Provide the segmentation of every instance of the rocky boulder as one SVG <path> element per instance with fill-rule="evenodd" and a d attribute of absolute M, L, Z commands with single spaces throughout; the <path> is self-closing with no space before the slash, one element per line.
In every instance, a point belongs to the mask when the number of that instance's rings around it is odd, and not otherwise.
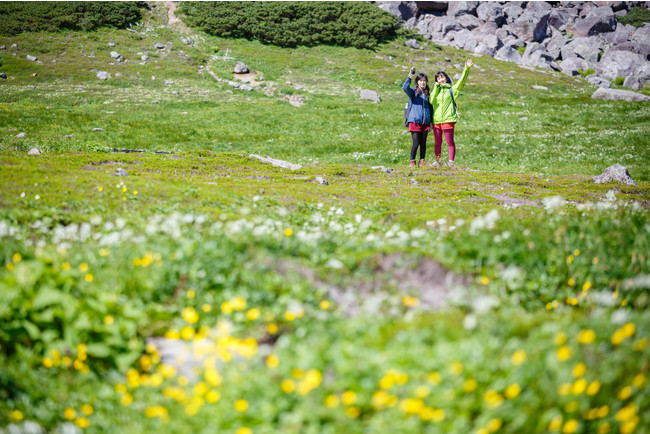
<path fill-rule="evenodd" d="M 360 91 L 360 98 L 366 100 L 370 100 L 376 102 L 380 102 L 381 100 L 377 92 L 371 90 L 365 89 L 364 89 Z"/>
<path fill-rule="evenodd" d="M 245 74 L 250 72 L 249 67 L 244 63 L 240 61 L 237 61 L 234 68 L 233 72 L 236 74 Z"/>
<path fill-rule="evenodd" d="M 604 7 L 598 7 L 590 9 L 584 19 L 579 19 L 571 26 L 567 28 L 572 31 L 575 37 L 584 37 L 597 35 L 601 33 L 615 31 L 617 24 L 617 20 L 611 8 L 606 6 Z"/>
<path fill-rule="evenodd" d="M 447 12 L 447 16 L 452 17 L 457 17 L 463 15 L 468 14 L 476 16 L 476 11 L 480 3 L 481 2 L 475 1 L 459 1 L 457 2 L 449 2 Z"/>
<path fill-rule="evenodd" d="M 601 59 L 597 66 L 596 71 L 599 76 L 606 78 L 610 80 L 614 80 L 618 77 L 625 77 L 635 75 L 635 70 L 643 66 L 646 63 L 644 57 L 639 54 L 627 51 L 609 50 Z"/>
<path fill-rule="evenodd" d="M 599 60 L 605 45 L 604 41 L 598 34 L 597 36 L 576 38 L 561 48 L 562 58 L 568 58 L 575 55 L 584 59 L 591 63 L 596 64 Z"/>
<path fill-rule="evenodd" d="M 600 175 L 594 177 L 593 180 L 594 183 L 605 183 L 613 181 L 617 181 L 629 185 L 638 185 L 631 177 L 626 167 L 619 164 L 616 164 L 607 168 L 606 168 L 604 172 Z"/>
<path fill-rule="evenodd" d="M 497 51 L 494 56 L 495 59 L 505 61 L 514 62 L 512 63 L 520 64 L 522 59 L 518 51 L 510 46 L 504 46 Z"/>
<path fill-rule="evenodd" d="M 650 101 L 650 97 L 645 95 L 630 91 L 614 89 L 598 88 L 592 96 L 592 99 L 598 99 L 614 101 Z"/>

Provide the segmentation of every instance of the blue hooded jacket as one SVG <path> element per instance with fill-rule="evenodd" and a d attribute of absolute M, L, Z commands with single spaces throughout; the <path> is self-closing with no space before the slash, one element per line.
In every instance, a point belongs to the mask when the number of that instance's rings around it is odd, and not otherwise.
<path fill-rule="evenodd" d="M 432 124 L 432 107 L 424 92 L 416 96 L 415 89 L 410 87 L 411 79 L 407 78 L 403 85 L 403 89 L 409 98 L 409 103 L 411 107 L 406 122 L 407 124 L 411 122 L 423 124 Z"/>

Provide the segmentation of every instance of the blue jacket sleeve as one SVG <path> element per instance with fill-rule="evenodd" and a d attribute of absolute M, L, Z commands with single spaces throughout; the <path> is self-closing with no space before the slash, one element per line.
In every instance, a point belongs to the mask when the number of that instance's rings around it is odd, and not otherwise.
<path fill-rule="evenodd" d="M 415 94 L 414 90 L 410 87 L 411 82 L 411 78 L 407 78 L 403 85 L 403 89 L 408 96 L 412 103 L 415 98 Z"/>

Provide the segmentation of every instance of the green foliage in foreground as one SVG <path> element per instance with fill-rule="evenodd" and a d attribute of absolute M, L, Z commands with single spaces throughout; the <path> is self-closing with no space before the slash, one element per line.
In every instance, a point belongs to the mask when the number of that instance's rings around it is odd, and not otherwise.
<path fill-rule="evenodd" d="M 398 21 L 396 17 L 370 4 L 363 2 L 183 2 L 178 11 L 186 15 L 185 22 L 190 26 L 217 36 L 254 39 L 267 43 L 285 47 L 294 47 L 301 45 L 327 44 L 361 48 L 375 48 L 380 43 L 395 38 L 398 27 Z"/>
<path fill-rule="evenodd" d="M 70 30 L 91 30 L 104 26 L 110 26 L 122 28 L 141 19 L 141 13 L 136 2 L 63 2 L 55 1 L 33 2 L 0 2 L 0 35 L 16 35 L 24 32 Z"/>
<path fill-rule="evenodd" d="M 616 16 L 617 20 L 622 24 L 627 25 L 631 25 L 635 27 L 641 27 L 645 24 L 650 22 L 650 10 L 646 7 L 640 6 L 636 6 L 631 8 L 627 15 L 623 16 Z"/>

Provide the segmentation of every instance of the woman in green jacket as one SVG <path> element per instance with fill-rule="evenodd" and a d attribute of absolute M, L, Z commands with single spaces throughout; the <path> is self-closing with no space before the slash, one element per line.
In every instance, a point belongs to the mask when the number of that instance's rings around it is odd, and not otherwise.
<path fill-rule="evenodd" d="M 434 124 L 433 128 L 434 136 L 434 152 L 436 160 L 435 164 L 440 165 L 441 155 L 442 138 L 443 132 L 449 149 L 449 165 L 453 168 L 455 158 L 454 127 L 459 118 L 456 108 L 455 98 L 459 96 L 467 80 L 469 70 L 474 62 L 470 59 L 466 61 L 461 78 L 454 84 L 444 71 L 440 71 L 436 74 L 434 88 L 431 99 L 434 109 Z"/>

